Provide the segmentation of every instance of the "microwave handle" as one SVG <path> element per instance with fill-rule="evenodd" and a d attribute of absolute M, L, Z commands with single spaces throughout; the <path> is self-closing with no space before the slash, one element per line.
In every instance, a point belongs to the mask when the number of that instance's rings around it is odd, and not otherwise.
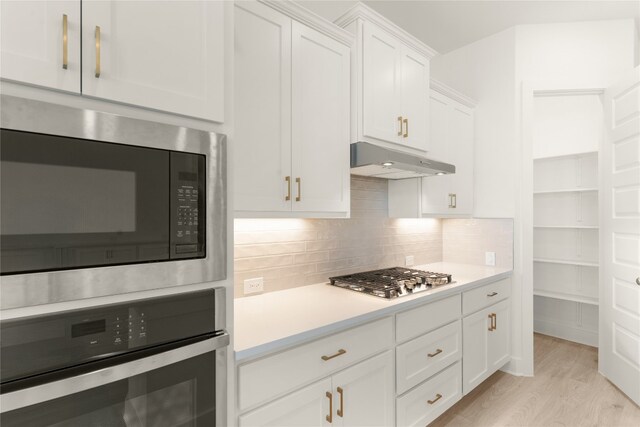
<path fill-rule="evenodd" d="M 111 366 L 68 378 L 18 390 L 0 395 L 0 412 L 4 413 L 45 402 L 51 400 L 95 388 L 154 370 L 210 352 L 223 349 L 229 344 L 229 333 L 224 333 L 208 339 L 124 363 Z"/>

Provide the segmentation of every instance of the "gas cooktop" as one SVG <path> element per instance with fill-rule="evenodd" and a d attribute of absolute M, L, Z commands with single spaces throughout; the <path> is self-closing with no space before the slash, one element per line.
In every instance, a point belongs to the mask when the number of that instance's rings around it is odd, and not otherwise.
<path fill-rule="evenodd" d="M 452 276 L 448 274 L 438 273 L 399 267 L 393 267 L 391 268 L 383 269 L 329 278 L 331 285 L 387 299 L 391 299 L 431 289 L 438 286 L 452 283 Z"/>

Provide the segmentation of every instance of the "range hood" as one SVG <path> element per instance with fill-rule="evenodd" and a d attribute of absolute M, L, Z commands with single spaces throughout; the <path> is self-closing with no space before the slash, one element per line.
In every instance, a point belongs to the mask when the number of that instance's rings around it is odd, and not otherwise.
<path fill-rule="evenodd" d="M 396 151 L 365 142 L 357 142 L 351 144 L 351 174 L 358 175 L 369 176 L 394 180 L 438 175 L 451 174 L 455 173 L 455 166 L 450 164 L 428 159 L 420 156 L 407 154 L 403 152 Z"/>

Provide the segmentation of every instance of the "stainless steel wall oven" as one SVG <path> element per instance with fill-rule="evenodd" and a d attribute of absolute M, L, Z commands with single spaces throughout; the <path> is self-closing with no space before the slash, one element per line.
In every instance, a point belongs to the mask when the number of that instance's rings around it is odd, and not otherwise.
<path fill-rule="evenodd" d="M 226 147 L 224 135 L 3 95 L 1 99 L 0 132 L 0 261 L 2 309 L 178 285 L 220 280 L 226 277 Z"/>
<path fill-rule="evenodd" d="M 2 358 L 0 365 L 0 423 L 3 427 L 18 426 L 49 427 L 75 426 L 92 427 L 104 426 L 141 427 L 213 427 L 226 425 L 226 365 L 229 337 L 225 330 L 224 289 L 211 289 L 186 293 L 32 317 L 3 321 L 1 325 L 2 340 L 1 344 Z"/>

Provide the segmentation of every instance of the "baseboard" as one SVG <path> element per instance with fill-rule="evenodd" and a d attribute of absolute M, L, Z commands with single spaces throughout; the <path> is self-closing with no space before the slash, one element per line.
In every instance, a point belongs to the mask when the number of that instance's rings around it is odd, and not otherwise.
<path fill-rule="evenodd" d="M 554 322 L 538 319 L 534 319 L 534 332 L 540 333 L 546 335 L 571 341 L 589 346 L 598 347 L 598 332 L 584 329 L 564 324 L 559 324 Z"/>
<path fill-rule="evenodd" d="M 530 367 L 526 366 L 522 358 L 512 357 L 510 361 L 501 368 L 500 370 L 511 375 L 518 376 L 533 376 L 533 374 Z"/>

